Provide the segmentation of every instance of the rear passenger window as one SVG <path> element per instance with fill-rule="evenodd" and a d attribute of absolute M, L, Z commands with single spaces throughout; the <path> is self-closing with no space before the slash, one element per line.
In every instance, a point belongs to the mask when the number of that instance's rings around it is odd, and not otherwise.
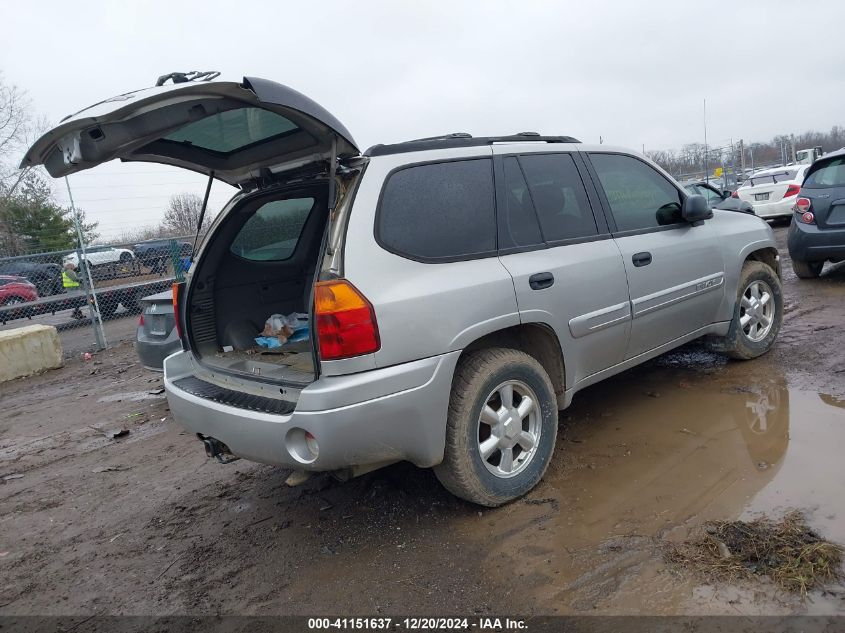
<path fill-rule="evenodd" d="M 495 217 L 492 166 L 491 159 L 474 159 L 414 166 L 392 173 L 383 190 L 377 222 L 377 236 L 381 244 L 393 252 L 418 259 L 456 259 L 491 254 L 496 250 Z"/>
<path fill-rule="evenodd" d="M 598 234 L 596 222 L 586 194 L 585 189 L 572 157 L 568 154 L 528 154 L 519 157 L 526 178 L 544 237 L 547 242 L 591 236 Z"/>
<path fill-rule="evenodd" d="M 609 203 L 618 231 L 625 231 L 652 228 L 681 222 L 681 193 L 662 175 L 644 162 L 629 156 L 613 154 L 591 154 L 590 158 Z"/>
<path fill-rule="evenodd" d="M 499 233 L 499 248 L 521 247 L 542 244 L 543 240 L 528 188 L 519 164 L 515 157 L 507 157 L 503 160 L 505 191 L 505 199 L 502 205 Z"/>

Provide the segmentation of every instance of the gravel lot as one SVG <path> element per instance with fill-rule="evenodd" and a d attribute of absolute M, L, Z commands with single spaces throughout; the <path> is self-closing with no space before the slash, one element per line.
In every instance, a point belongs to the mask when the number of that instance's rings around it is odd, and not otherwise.
<path fill-rule="evenodd" d="M 0 615 L 49 614 L 376 614 L 741 613 L 845 613 L 842 586 L 810 595 L 809 602 L 784 595 L 767 585 L 709 586 L 664 564 L 661 545 L 707 520 L 782 514 L 793 507 L 805 511 L 812 526 L 834 541 L 845 543 L 845 461 L 841 457 L 845 427 L 845 264 L 829 267 L 818 281 L 798 281 L 783 252 L 787 310 L 780 339 L 772 353 L 753 362 L 730 362 L 693 344 L 582 392 L 562 416 L 556 452 L 545 481 L 525 499 L 496 510 L 481 510 L 450 497 L 430 473 L 402 464 L 342 484 L 321 475 L 294 489 L 284 486 L 285 470 L 240 461 L 224 466 L 207 459 L 199 442 L 173 422 L 161 389 L 161 376 L 139 368 L 130 342 L 83 361 L 76 352 L 63 369 L 0 385 L 0 477 L 23 476 L 0 480 Z M 110 440 L 108 431 L 127 428 L 126 436 Z M 782 244 L 786 228 L 775 229 Z"/>

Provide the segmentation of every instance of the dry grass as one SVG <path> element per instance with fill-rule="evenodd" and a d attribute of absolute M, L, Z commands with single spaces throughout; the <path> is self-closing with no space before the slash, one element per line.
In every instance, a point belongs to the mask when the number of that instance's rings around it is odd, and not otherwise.
<path fill-rule="evenodd" d="M 751 522 L 735 521 L 716 521 L 706 523 L 700 535 L 691 540 L 667 545 L 666 557 L 669 562 L 691 570 L 711 581 L 733 581 L 759 576 L 767 576 L 784 589 L 806 596 L 807 591 L 842 578 L 843 546 L 826 541 L 810 528 L 801 512 L 793 511 L 777 522 L 762 517 Z"/>

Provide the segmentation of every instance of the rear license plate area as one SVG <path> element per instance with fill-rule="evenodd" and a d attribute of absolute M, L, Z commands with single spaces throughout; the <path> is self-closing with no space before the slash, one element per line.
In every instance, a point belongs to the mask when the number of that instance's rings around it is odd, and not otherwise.
<path fill-rule="evenodd" d="M 755 201 L 764 201 L 769 199 L 770 194 L 771 193 L 768 192 L 764 193 L 758 193 L 754 194 Z"/>
<path fill-rule="evenodd" d="M 147 315 L 145 321 L 149 323 L 149 334 L 157 336 L 167 336 L 166 321 L 166 317 L 163 315 Z"/>

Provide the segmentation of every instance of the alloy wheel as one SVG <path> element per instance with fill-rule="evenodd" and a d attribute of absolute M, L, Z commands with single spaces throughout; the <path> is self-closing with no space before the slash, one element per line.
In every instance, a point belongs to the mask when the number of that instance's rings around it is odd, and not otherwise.
<path fill-rule="evenodd" d="M 745 336 L 752 342 L 761 342 L 769 333 L 774 323 L 775 309 L 775 303 L 771 287 L 763 280 L 753 280 L 744 290 L 740 300 L 740 325 Z"/>
<path fill-rule="evenodd" d="M 537 450 L 541 433 L 542 421 L 538 398 L 532 389 L 521 381 L 509 380 L 496 387 L 487 397 L 479 418 L 477 433 L 477 447 L 482 460 L 487 470 L 498 478 L 510 478 L 523 471 L 532 460 Z"/>

